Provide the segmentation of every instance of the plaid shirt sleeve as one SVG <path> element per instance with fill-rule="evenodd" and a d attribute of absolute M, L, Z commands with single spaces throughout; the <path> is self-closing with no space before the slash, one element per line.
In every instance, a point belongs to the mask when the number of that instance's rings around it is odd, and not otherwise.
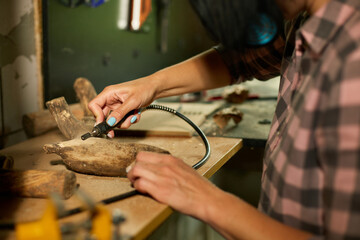
<path fill-rule="evenodd" d="M 284 37 L 282 35 L 278 35 L 278 36 L 272 43 L 262 47 L 254 48 L 249 48 L 242 52 L 227 49 L 223 46 L 221 44 L 215 47 L 214 47 L 221 55 L 230 72 L 232 79 L 231 85 L 255 78 L 259 80 L 267 80 L 274 77 L 278 76 L 280 73 L 281 64 L 285 43 Z"/>

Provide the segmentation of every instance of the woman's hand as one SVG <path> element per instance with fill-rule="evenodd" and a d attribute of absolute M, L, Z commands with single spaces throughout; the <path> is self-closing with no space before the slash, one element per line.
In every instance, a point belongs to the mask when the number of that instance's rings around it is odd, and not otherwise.
<path fill-rule="evenodd" d="M 137 156 L 134 164 L 128 174 L 129 179 L 137 190 L 150 195 L 160 202 L 168 205 L 180 212 L 187 214 L 200 219 L 206 219 L 206 206 L 209 202 L 210 196 L 221 191 L 210 182 L 181 160 L 170 155 L 147 152 L 140 152 Z"/>
<path fill-rule="evenodd" d="M 155 87 L 151 85 L 149 78 L 142 78 L 136 80 L 106 87 L 101 93 L 90 102 L 88 106 L 95 116 L 97 124 L 102 122 L 106 119 L 109 126 L 115 126 L 126 114 L 132 110 L 147 106 L 155 99 Z M 124 128 L 128 128 L 133 123 L 137 122 L 140 118 L 140 113 L 128 117 L 119 127 Z M 108 134 L 109 137 L 114 137 L 114 132 L 110 131 Z"/>

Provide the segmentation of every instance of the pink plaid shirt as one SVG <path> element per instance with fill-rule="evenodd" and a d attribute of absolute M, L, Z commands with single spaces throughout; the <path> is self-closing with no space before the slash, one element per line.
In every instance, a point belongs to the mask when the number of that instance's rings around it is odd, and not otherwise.
<path fill-rule="evenodd" d="M 262 192 L 259 204 L 259 210 L 284 224 L 313 233 L 316 239 L 360 239 L 360 0 L 330 0 L 328 4 L 322 8 L 307 20 L 298 31 L 288 35 L 281 68 L 281 79 L 277 105 L 266 148 L 262 181 Z M 244 79 L 241 74 L 233 77 L 240 80 Z M 299 23 L 299 21 L 294 21 L 293 26 Z M 233 62 L 232 69 L 238 63 Z M 290 36 L 295 36 L 293 43 Z"/>

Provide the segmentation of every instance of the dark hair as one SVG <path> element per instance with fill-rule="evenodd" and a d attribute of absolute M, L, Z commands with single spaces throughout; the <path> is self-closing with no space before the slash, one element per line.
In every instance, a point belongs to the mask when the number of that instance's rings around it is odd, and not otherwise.
<path fill-rule="evenodd" d="M 248 46 L 247 41 L 247 33 L 253 29 L 254 24 L 258 24 L 261 14 L 265 14 L 272 21 L 281 28 L 282 20 L 282 16 L 274 0 L 189 0 L 198 16 L 199 16 L 204 26 L 210 34 L 214 41 L 221 43 L 228 48 L 241 50 Z"/>

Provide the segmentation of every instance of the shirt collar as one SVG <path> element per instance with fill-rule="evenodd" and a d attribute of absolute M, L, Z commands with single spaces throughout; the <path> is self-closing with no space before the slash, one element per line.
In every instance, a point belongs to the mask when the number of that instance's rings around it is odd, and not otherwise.
<path fill-rule="evenodd" d="M 299 33 L 305 41 L 305 45 L 309 47 L 313 51 L 317 54 L 320 54 L 328 43 L 336 33 L 342 26 L 351 16 L 356 9 L 352 4 L 348 4 L 353 0 L 330 0 L 327 4 L 320 9 L 305 22 Z"/>

